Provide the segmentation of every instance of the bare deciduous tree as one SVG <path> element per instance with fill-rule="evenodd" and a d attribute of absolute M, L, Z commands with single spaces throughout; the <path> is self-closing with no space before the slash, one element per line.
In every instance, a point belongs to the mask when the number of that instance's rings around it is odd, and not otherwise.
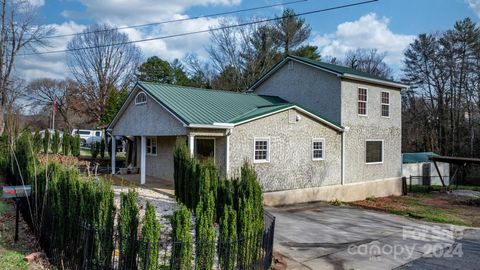
<path fill-rule="evenodd" d="M 392 70 L 384 61 L 387 53 L 379 53 L 377 49 L 357 49 L 348 51 L 344 61 L 344 65 L 358 70 L 366 72 L 370 74 L 385 78 L 392 78 Z"/>
<path fill-rule="evenodd" d="M 66 130 L 70 130 L 72 126 L 71 119 L 79 102 L 76 98 L 78 91 L 78 86 L 75 81 L 67 79 L 68 80 L 59 80 L 46 78 L 33 80 L 29 85 L 28 88 L 29 97 L 32 102 L 32 105 L 36 107 L 51 108 L 56 99 L 57 105 L 57 111 L 63 121 L 63 126 Z"/>
<path fill-rule="evenodd" d="M 131 84 L 134 79 L 134 73 L 140 62 L 141 58 L 141 52 L 138 47 L 130 43 L 127 35 L 105 24 L 101 25 L 94 25 L 85 29 L 82 35 L 75 36 L 68 44 L 67 63 L 74 77 L 80 86 L 79 99 L 83 101 L 86 112 L 91 118 L 92 122 L 98 123 L 104 113 L 108 98 L 110 92 L 127 87 Z"/>
<path fill-rule="evenodd" d="M 15 91 L 13 73 L 13 69 L 16 57 L 20 51 L 34 50 L 39 46 L 43 46 L 48 45 L 44 37 L 52 33 L 53 29 L 45 26 L 36 24 L 35 20 L 36 18 L 35 10 L 28 0 L 3 0 L 1 1 L 0 49 L 0 134 L 4 129 L 4 121 L 5 107 L 10 106 L 12 102 L 8 97 L 12 95 L 7 91 Z"/>

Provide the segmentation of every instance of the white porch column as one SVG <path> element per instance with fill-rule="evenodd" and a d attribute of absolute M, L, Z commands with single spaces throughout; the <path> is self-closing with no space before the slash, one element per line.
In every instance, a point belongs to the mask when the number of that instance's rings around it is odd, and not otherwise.
<path fill-rule="evenodd" d="M 140 174 L 141 172 L 140 178 L 141 176 L 140 181 L 143 186 L 144 185 L 146 181 L 146 136 L 141 136 L 141 154 L 140 161 L 141 159 Z"/>
<path fill-rule="evenodd" d="M 116 171 L 116 142 L 115 137 L 112 133 L 111 136 L 111 165 L 112 169 L 111 174 L 114 175 Z"/>
<path fill-rule="evenodd" d="M 188 142 L 189 150 L 192 157 L 194 154 L 194 135 L 190 134 L 188 136 Z"/>

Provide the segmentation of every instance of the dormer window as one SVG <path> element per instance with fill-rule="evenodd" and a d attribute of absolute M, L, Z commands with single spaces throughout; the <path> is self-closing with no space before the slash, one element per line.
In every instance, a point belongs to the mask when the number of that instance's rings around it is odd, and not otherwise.
<path fill-rule="evenodd" d="M 137 105 L 146 104 L 147 102 L 147 97 L 145 93 L 143 92 L 141 92 L 137 94 L 135 98 L 135 105 Z"/>

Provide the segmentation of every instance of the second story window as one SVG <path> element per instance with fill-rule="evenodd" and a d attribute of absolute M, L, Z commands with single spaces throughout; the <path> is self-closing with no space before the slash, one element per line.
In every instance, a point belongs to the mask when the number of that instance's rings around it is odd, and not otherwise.
<path fill-rule="evenodd" d="M 366 116 L 367 114 L 367 89 L 365 88 L 358 88 L 358 115 Z"/>
<path fill-rule="evenodd" d="M 390 103 L 390 97 L 389 92 L 381 92 L 381 116 L 384 117 L 390 117 L 389 111 Z"/>

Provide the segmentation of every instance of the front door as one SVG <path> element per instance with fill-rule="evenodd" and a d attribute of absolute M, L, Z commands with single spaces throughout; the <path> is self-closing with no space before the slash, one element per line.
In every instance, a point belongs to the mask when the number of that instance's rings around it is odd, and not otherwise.
<path fill-rule="evenodd" d="M 198 160 L 203 161 L 210 159 L 214 160 L 215 154 L 215 139 L 213 138 L 195 138 L 195 148 L 194 146 L 195 151 L 195 155 Z"/>

